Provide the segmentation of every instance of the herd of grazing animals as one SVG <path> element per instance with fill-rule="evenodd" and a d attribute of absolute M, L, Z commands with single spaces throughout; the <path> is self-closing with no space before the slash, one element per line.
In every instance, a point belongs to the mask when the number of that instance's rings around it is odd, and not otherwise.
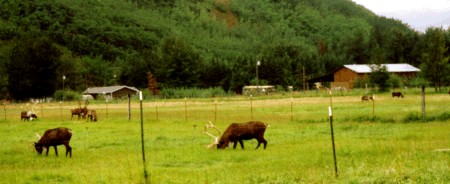
<path fill-rule="evenodd" d="M 361 97 L 361 101 L 365 101 L 374 100 L 374 99 L 373 95 L 369 96 L 368 95 L 364 95 Z M 392 98 L 396 97 L 401 98 L 399 97 L 404 98 L 404 94 L 403 96 L 402 92 L 392 92 Z M 449 93 L 450 95 L 450 90 Z"/>
<path fill-rule="evenodd" d="M 231 123 L 223 133 L 210 122 L 205 127 L 204 133 L 214 138 L 214 142 L 206 147 L 210 148 L 217 147 L 217 149 L 224 149 L 229 146 L 229 142 L 233 143 L 233 149 L 236 149 L 238 142 L 243 150 L 244 148 L 244 140 L 256 139 L 259 142 L 255 149 L 258 149 L 262 143 L 266 150 L 267 142 L 264 137 L 265 130 L 270 125 L 259 121 L 250 121 L 245 123 Z M 60 127 L 57 128 L 46 130 L 42 137 L 36 133 L 39 138 L 39 141 L 34 143 L 35 150 L 41 155 L 45 147 L 46 151 L 46 155 L 48 156 L 49 148 L 54 147 L 56 156 L 58 155 L 57 148 L 58 145 L 64 145 L 66 148 L 66 155 L 72 156 L 72 149 L 69 144 L 72 136 L 72 131 L 68 128 Z M 87 109 L 86 106 L 73 109 L 71 109 L 71 120 L 75 114 L 80 118 L 86 119 L 86 115 L 88 120 L 96 122 L 97 120 L 97 114 L 95 109 Z M 21 111 L 21 120 L 31 120 L 38 117 L 33 111 Z M 215 128 L 219 133 L 218 137 L 206 131 L 208 128 Z M 374 100 L 373 95 L 365 95 L 361 97 L 362 101 Z M 404 98 L 404 95 L 400 92 L 392 92 L 392 97 Z"/>
<path fill-rule="evenodd" d="M 88 120 L 96 122 L 97 120 L 97 114 L 95 109 L 88 109 L 87 106 L 88 102 L 86 100 L 84 108 L 80 106 L 80 107 L 73 109 L 71 109 L 71 118 L 72 120 L 74 115 L 75 115 L 79 116 L 78 117 L 79 120 L 81 116 L 83 118 L 81 119 L 86 119 L 86 116 Z"/>

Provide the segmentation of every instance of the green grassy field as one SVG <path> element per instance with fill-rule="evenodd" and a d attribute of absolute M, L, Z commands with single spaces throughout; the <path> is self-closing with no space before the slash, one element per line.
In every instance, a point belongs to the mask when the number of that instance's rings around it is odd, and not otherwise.
<path fill-rule="evenodd" d="M 309 96 L 295 95 L 293 99 L 288 96 L 277 95 L 252 98 L 244 97 L 143 101 L 144 117 L 146 164 L 151 183 L 450 183 L 450 121 L 448 117 L 450 112 L 450 95 L 435 94 L 426 96 L 426 122 L 421 122 L 421 97 L 415 93 L 407 94 L 404 99 L 393 99 L 387 94 L 377 94 L 375 103 L 361 101 L 358 95 L 335 94 L 332 98 L 327 94 L 318 93 Z M 128 120 L 126 101 L 117 101 L 107 104 L 97 101 L 90 104 L 88 108 L 96 109 L 99 115 L 99 121 L 95 123 L 70 118 L 70 109 L 78 106 L 76 102 L 66 103 L 47 103 L 35 105 L 34 109 L 40 118 L 35 122 L 20 122 L 19 117 L 22 107 L 29 108 L 23 104 L 8 104 L 0 108 L 0 183 L 144 183 L 140 128 L 139 101 L 133 100 L 131 106 L 131 120 Z M 265 137 L 268 142 L 267 149 L 254 150 L 257 140 L 245 141 L 246 150 L 228 148 L 224 150 L 210 149 L 205 148 L 214 140 L 201 132 L 208 121 L 213 121 L 218 128 L 225 130 L 230 123 L 247 121 L 253 119 L 271 124 L 266 131 Z M 71 143 L 73 150 L 73 158 L 64 158 L 65 146 L 58 146 L 59 157 L 55 156 L 53 148 L 50 149 L 49 156 L 39 155 L 34 151 L 33 142 L 37 141 L 35 131 L 42 135 L 45 130 L 61 126 L 70 128 L 74 131 Z M 332 102 L 339 177 L 335 177 L 334 170 L 328 109 Z"/>

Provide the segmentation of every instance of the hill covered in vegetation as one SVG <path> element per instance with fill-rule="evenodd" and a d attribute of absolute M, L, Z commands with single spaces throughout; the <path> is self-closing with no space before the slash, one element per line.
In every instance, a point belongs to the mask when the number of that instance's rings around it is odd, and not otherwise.
<path fill-rule="evenodd" d="M 420 39 L 422 35 L 416 32 L 400 21 L 378 16 L 349 0 L 259 0 L 57 0 L 22 1 L 18 0 L 0 0 L 0 65 L 0 80 L 1 93 L 19 99 L 34 97 L 50 96 L 65 83 L 66 88 L 80 91 L 87 87 L 120 84 L 143 88 L 147 87 L 147 72 L 153 73 L 159 88 L 174 87 L 221 87 L 227 91 L 239 91 L 243 85 L 256 84 L 256 62 L 261 61 L 258 74 L 261 84 L 302 86 L 303 77 L 301 69 L 305 68 L 307 78 L 319 76 L 330 72 L 343 64 L 360 63 L 401 63 L 406 62 L 417 66 L 421 65 Z M 37 90 L 36 86 L 40 86 L 38 95 L 30 96 L 20 91 Z"/>

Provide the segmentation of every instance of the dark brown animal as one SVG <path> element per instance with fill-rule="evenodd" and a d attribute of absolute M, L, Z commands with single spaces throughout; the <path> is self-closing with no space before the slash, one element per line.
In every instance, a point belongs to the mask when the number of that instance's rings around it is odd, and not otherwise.
<path fill-rule="evenodd" d="M 223 149 L 227 147 L 230 142 L 233 142 L 234 144 L 233 148 L 235 149 L 238 141 L 240 144 L 242 149 L 244 149 L 244 147 L 243 140 L 249 140 L 254 138 L 257 139 L 258 143 L 257 147 L 254 149 L 258 149 L 261 143 L 265 144 L 264 145 L 264 149 L 266 148 L 267 142 L 264 138 L 264 133 L 266 129 L 267 125 L 261 122 L 255 121 L 249 121 L 251 122 L 243 123 L 232 123 L 225 131 L 222 135 L 217 145 L 218 150 L 219 149 Z"/>
<path fill-rule="evenodd" d="M 71 158 L 72 154 L 72 149 L 69 143 L 72 135 L 72 131 L 70 129 L 62 127 L 58 127 L 60 128 L 50 129 L 46 131 L 45 131 L 44 135 L 40 138 L 38 142 L 34 144 L 36 152 L 37 151 L 41 155 L 44 147 L 46 150 L 46 154 L 48 157 L 49 147 L 53 146 L 55 150 L 55 153 L 58 157 L 57 147 L 58 145 L 62 145 L 63 144 L 66 148 L 66 158 L 69 152 Z"/>
<path fill-rule="evenodd" d="M 396 97 L 400 98 L 400 97 L 404 98 L 404 95 L 400 92 L 392 92 L 392 96 L 393 98 Z"/>
<path fill-rule="evenodd" d="M 92 109 L 93 110 L 88 110 L 87 115 L 87 119 L 95 122 L 97 121 L 97 115 L 96 110 Z"/>
<path fill-rule="evenodd" d="M 79 120 L 81 115 L 83 119 L 85 118 L 88 111 L 89 110 L 85 107 L 83 108 L 79 108 L 71 109 L 71 119 L 73 119 L 73 116 L 75 115 L 79 116 L 78 117 Z"/>
<path fill-rule="evenodd" d="M 22 111 L 21 114 L 21 120 L 26 121 L 30 121 L 36 118 L 38 118 L 36 114 L 34 112 L 30 111 Z"/>
<path fill-rule="evenodd" d="M 365 95 L 361 97 L 362 102 L 363 101 L 366 101 L 373 100 L 373 96 L 369 96 Z"/>

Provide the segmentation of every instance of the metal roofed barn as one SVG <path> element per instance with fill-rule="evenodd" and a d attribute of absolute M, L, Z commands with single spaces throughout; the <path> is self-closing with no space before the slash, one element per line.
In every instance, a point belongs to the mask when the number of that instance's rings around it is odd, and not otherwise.
<path fill-rule="evenodd" d="M 91 95 L 95 98 L 93 99 L 97 99 L 98 95 L 104 95 L 109 99 L 115 99 L 125 97 L 123 96 L 134 95 L 136 94 L 140 91 L 134 87 L 124 86 L 107 86 L 105 87 L 91 87 L 86 89 L 83 93 L 85 95 Z"/>
<path fill-rule="evenodd" d="M 356 78 L 360 78 L 366 76 L 370 73 L 372 72 L 371 65 L 363 64 L 352 64 L 350 65 L 344 65 L 340 68 L 334 71 L 333 73 L 334 83 L 348 83 L 348 86 L 350 89 L 353 88 L 354 83 L 356 79 Z M 383 64 L 380 66 L 385 66 L 387 70 L 388 73 L 392 73 L 404 78 L 411 78 L 416 76 L 419 71 L 420 73 L 420 69 L 408 64 L 403 63 L 401 64 Z"/>

